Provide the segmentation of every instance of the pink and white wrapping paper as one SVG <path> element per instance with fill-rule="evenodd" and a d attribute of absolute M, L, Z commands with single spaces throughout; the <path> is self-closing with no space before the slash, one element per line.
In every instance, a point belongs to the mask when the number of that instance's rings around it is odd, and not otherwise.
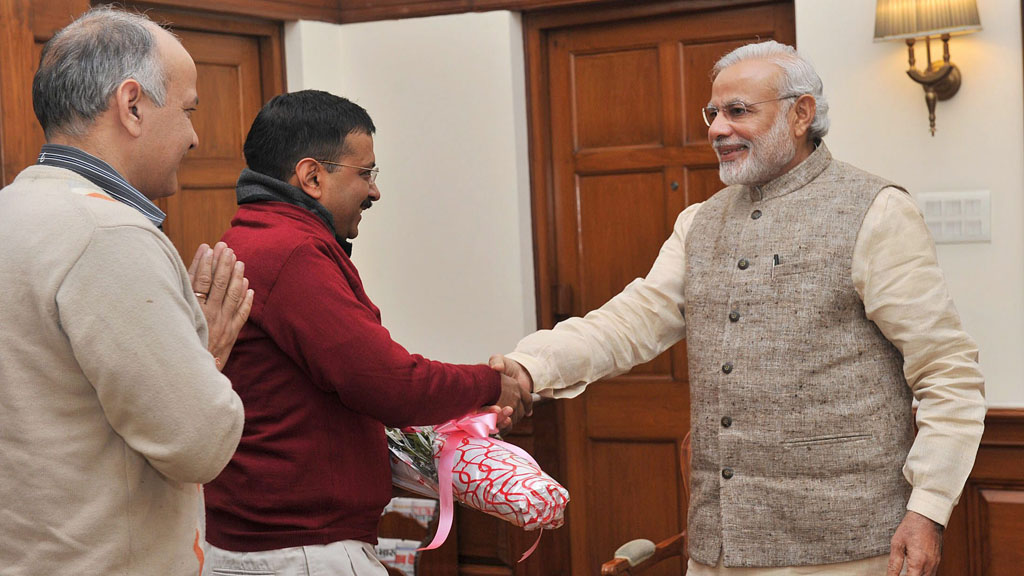
<path fill-rule="evenodd" d="M 486 436 L 482 437 L 458 434 L 445 433 L 438 429 L 439 434 L 435 442 L 435 462 L 447 448 L 455 451 L 451 469 L 452 487 L 456 499 L 471 507 L 502 519 L 527 530 L 559 528 L 563 523 L 564 510 L 570 498 L 567 490 L 542 470 L 526 452 L 513 445 Z"/>
<path fill-rule="evenodd" d="M 471 507 L 528 530 L 540 530 L 560 527 L 569 498 L 567 490 L 542 470 L 533 458 L 521 448 L 488 436 L 496 431 L 496 414 L 475 414 L 434 427 L 433 453 L 437 474 L 437 496 L 440 501 L 439 523 L 433 541 L 422 549 L 427 550 L 441 546 L 449 533 L 453 517 L 453 498 Z M 410 474 L 409 458 L 398 458 L 392 451 L 393 475 L 396 485 L 412 488 L 415 492 L 424 493 L 420 488 L 430 489 L 433 480 Z M 525 553 L 520 561 L 531 554 L 539 542 L 540 532 L 537 542 Z"/>

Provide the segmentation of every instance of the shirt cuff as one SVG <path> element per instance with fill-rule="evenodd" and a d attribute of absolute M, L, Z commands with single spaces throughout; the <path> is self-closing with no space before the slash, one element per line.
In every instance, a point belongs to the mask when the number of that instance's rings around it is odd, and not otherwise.
<path fill-rule="evenodd" d="M 551 397 L 550 391 L 553 387 L 549 378 L 547 382 L 541 376 L 547 373 L 541 360 L 529 355 L 519 352 L 513 352 L 505 355 L 508 358 L 520 364 L 530 375 L 533 386 L 533 392 L 540 393 L 545 390 L 550 390 L 546 396 Z"/>
<path fill-rule="evenodd" d="M 940 524 L 945 527 L 948 521 L 956 502 L 951 502 L 947 499 L 930 493 L 922 489 L 914 489 L 907 505 L 907 509 L 922 515 Z"/>
<path fill-rule="evenodd" d="M 533 391 L 542 397 L 547 398 L 566 399 L 576 397 L 586 389 L 586 382 L 566 387 L 561 376 L 551 368 L 549 364 L 543 359 L 519 352 L 513 352 L 505 356 L 519 363 L 530 373 L 533 384 Z"/>

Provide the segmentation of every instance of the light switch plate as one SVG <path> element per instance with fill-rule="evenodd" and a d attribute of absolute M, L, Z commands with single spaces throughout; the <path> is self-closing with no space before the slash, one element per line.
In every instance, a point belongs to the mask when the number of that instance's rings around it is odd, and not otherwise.
<path fill-rule="evenodd" d="M 945 244 L 991 242 L 991 221 L 990 192 L 986 190 L 974 190 L 972 191 L 926 192 L 916 194 L 916 199 L 924 215 L 925 220 L 937 244 Z"/>

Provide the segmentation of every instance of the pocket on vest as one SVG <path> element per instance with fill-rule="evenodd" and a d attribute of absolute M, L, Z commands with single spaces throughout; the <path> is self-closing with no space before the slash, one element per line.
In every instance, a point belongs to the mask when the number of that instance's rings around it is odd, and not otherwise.
<path fill-rule="evenodd" d="M 839 435 L 830 435 L 791 439 L 782 441 L 782 445 L 790 447 L 796 447 L 816 445 L 837 444 L 869 440 L 872 436 L 868 434 L 841 434 Z"/>
<path fill-rule="evenodd" d="M 772 278 L 777 278 L 799 274 L 803 274 L 820 270 L 825 267 L 827 260 L 823 257 L 815 258 L 793 259 L 788 259 L 784 256 L 781 256 L 778 264 L 772 264 Z"/>

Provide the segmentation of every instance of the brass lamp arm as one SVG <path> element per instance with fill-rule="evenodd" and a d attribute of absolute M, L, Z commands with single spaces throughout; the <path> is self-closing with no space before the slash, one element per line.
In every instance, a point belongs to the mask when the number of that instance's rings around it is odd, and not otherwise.
<path fill-rule="evenodd" d="M 916 82 L 923 85 L 936 84 L 943 81 L 956 69 L 955 65 L 949 64 L 942 64 L 936 69 L 930 68 L 923 72 L 913 68 L 907 70 L 907 75 Z M 947 98 L 940 98 L 944 100 Z"/>
<path fill-rule="evenodd" d="M 943 60 L 939 62 L 931 62 L 930 40 L 926 38 L 927 66 L 923 71 L 919 71 L 916 67 L 914 48 L 915 39 L 907 39 L 909 68 L 906 72 L 910 78 L 923 86 L 929 113 L 929 119 L 931 134 L 935 135 L 935 109 L 936 101 L 946 101 L 958 92 L 961 82 L 961 76 L 958 67 L 951 62 L 948 48 L 949 34 L 943 34 L 941 38 L 943 43 Z"/>

